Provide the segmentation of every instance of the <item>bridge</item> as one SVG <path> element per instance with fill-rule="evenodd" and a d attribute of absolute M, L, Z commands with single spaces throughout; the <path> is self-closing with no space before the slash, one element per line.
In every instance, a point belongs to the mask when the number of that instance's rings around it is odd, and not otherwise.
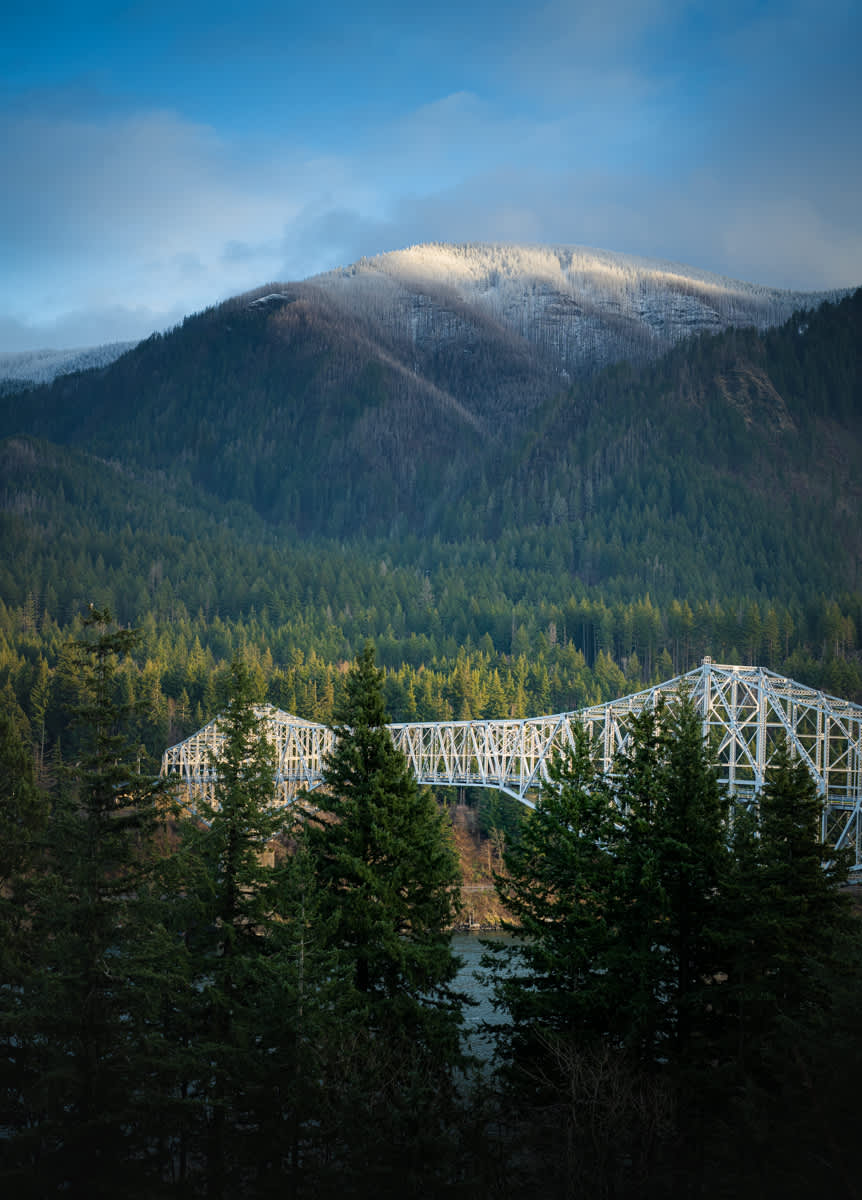
<path fill-rule="evenodd" d="M 820 692 L 760 667 L 715 664 L 707 657 L 699 668 L 629 696 L 581 710 L 519 720 L 515 719 L 409 723 L 388 725 L 394 744 L 403 752 L 419 784 L 438 786 L 474 786 L 494 788 L 532 807 L 554 756 L 573 746 L 573 727 L 584 726 L 597 751 L 597 766 L 610 773 L 615 755 L 626 749 L 633 718 L 665 697 L 691 696 L 701 715 L 704 735 L 715 747 L 720 779 L 737 802 L 751 802 L 761 788 L 775 748 L 786 740 L 814 778 L 823 803 L 823 840 L 854 849 L 856 870 L 862 869 L 862 706 Z M 326 759 L 336 740 L 330 727 L 311 722 L 266 705 L 256 709 L 277 752 L 276 795 L 286 804 L 301 790 L 312 790 L 322 783 Z M 191 806 L 200 794 L 212 799 L 215 781 L 213 759 L 222 744 L 218 719 L 163 753 L 162 776 L 176 777 Z"/>

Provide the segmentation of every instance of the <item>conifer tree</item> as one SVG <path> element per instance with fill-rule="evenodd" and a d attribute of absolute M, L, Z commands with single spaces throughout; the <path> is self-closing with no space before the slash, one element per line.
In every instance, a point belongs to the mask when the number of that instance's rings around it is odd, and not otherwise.
<path fill-rule="evenodd" d="M 617 758 L 611 780 L 601 779 L 592 763 L 585 733 L 579 733 L 569 757 L 555 769 L 523 831 L 521 845 L 507 855 L 508 875 L 497 884 L 525 942 L 505 949 L 509 961 L 530 966 L 529 972 L 498 972 L 495 995 L 514 1023 L 501 1037 L 514 1051 L 520 1070 L 514 1077 L 519 1100 L 549 1106 L 567 1132 L 569 1152 L 560 1165 L 556 1149 L 541 1151 L 557 1160 L 562 1183 L 588 1168 L 594 1173 L 578 1179 L 587 1190 L 622 1186 L 607 1129 L 625 1127 L 627 1157 L 635 1176 L 652 1153 L 657 1138 L 671 1133 L 673 1109 L 681 1147 L 699 1143 L 692 1133 L 703 1112 L 698 1093 L 715 1039 L 712 993 L 721 959 L 722 884 L 727 867 L 726 806 L 695 708 L 685 697 L 670 707 L 662 703 L 633 719 L 625 753 Z M 537 1117 L 539 1134 L 553 1139 Z M 700 1171 L 680 1152 L 679 1161 Z M 632 1176 L 624 1185 L 638 1189 Z"/>
<path fill-rule="evenodd" d="M 822 843 L 820 832 L 822 804 L 807 766 L 783 743 L 776 747 L 756 809 L 736 817 L 734 830 L 733 913 L 738 935 L 733 939 L 727 1006 L 738 1068 L 754 1076 L 776 1057 L 768 1048 L 791 1034 L 800 1039 L 826 1019 L 842 975 L 857 969 L 858 927 L 841 886 L 847 879 L 848 854 Z"/>
<path fill-rule="evenodd" d="M 353 967 L 355 991 L 367 1002 L 372 1025 L 411 1033 L 421 1045 L 450 1061 L 456 1056 L 460 1004 L 449 987 L 459 965 L 450 948 L 449 931 L 459 903 L 457 861 L 440 813 L 430 794 L 417 786 L 403 755 L 395 749 L 386 726 L 381 673 L 375 666 L 373 646 L 367 645 L 348 675 L 337 714 L 336 745 L 326 765 L 323 789 L 314 794 L 308 840 L 327 907 L 337 915 L 335 942 Z"/>
<path fill-rule="evenodd" d="M 19 935 L 26 935 L 26 913 L 16 901 L 26 873 L 34 868 L 47 813 L 47 798 L 37 784 L 34 757 L 29 744 L 28 724 L 8 686 L 0 700 L 0 826 L 0 979 L 9 980 L 14 972 L 14 951 Z"/>
<path fill-rule="evenodd" d="M 523 822 L 520 840 L 506 848 L 504 873 L 496 878 L 499 894 L 522 940 L 488 945 L 506 960 L 506 966 L 494 972 L 496 1004 L 508 1012 L 513 1023 L 499 1030 L 515 1059 L 536 1056 L 538 1042 L 555 1033 L 589 1039 L 606 1034 L 618 1001 L 613 994 L 619 983 L 605 968 L 615 932 L 606 917 L 617 890 L 614 850 L 616 827 L 609 788 L 595 767 L 585 729 L 574 727 L 574 745 L 568 755 L 552 762 L 534 812 Z M 487 958 L 486 965 L 493 966 L 496 956 Z"/>
<path fill-rule="evenodd" d="M 450 946 L 450 928 L 458 907 L 459 865 L 432 795 L 418 787 L 402 754 L 396 750 L 386 727 L 381 678 L 370 643 L 349 672 L 337 714 L 337 742 L 326 766 L 324 788 L 307 798 L 309 849 L 318 885 L 321 917 L 331 923 L 333 945 L 346 972 L 341 1025 L 343 1070 L 337 1100 L 340 1140 L 333 1153 L 342 1187 L 366 1194 L 401 1196 L 435 1193 L 450 1147 L 456 1100 L 453 1071 L 462 1061 L 459 1040 L 462 998 L 451 987 L 459 963 Z"/>
<path fill-rule="evenodd" d="M 12 1144 L 26 1125 L 28 1092 L 32 1068 L 23 1057 L 25 1051 L 20 1039 L 18 995 L 28 973 L 32 935 L 30 915 L 23 899 L 33 872 L 37 870 L 46 815 L 46 798 L 35 782 L 35 767 L 26 721 L 7 685 L 0 710 L 0 1124 Z"/>
<path fill-rule="evenodd" d="M 616 762 L 616 800 L 621 812 L 617 852 L 622 878 L 621 902 L 613 916 L 618 928 L 617 953 L 622 956 L 618 966 L 630 976 L 626 1005 L 629 1016 L 628 1041 L 647 1064 L 659 1058 L 688 1062 L 693 1044 L 707 1050 L 706 1027 L 714 1005 L 714 981 L 722 965 L 720 946 L 723 888 L 729 866 L 727 839 L 728 802 L 717 781 L 717 771 L 704 738 L 699 715 L 689 698 L 680 698 L 671 706 L 663 701 L 634 720 L 627 751 Z"/>
<path fill-rule="evenodd" d="M 756 1186 L 765 1174 L 782 1195 L 803 1197 L 832 1189 L 852 1194 L 849 1183 L 855 1171 L 856 1143 L 833 1118 L 853 1102 L 856 1063 L 862 1054 L 862 1025 L 858 1013 L 858 996 L 862 973 L 862 943 L 858 919 L 842 886 L 847 879 L 848 855 L 821 842 L 821 801 L 806 765 L 783 743 L 776 747 L 756 808 L 735 815 L 733 837 L 734 858 L 728 906 L 728 981 L 722 998 L 725 1041 L 720 1048 L 726 1104 L 723 1119 L 732 1131 L 737 1154 L 723 1170 L 741 1186 Z"/>
<path fill-rule="evenodd" d="M 671 708 L 663 702 L 633 719 L 626 751 L 616 759 L 612 781 L 601 778 L 593 766 L 585 733 L 579 730 L 568 758 L 555 765 L 518 845 L 506 857 L 507 875 L 497 880 L 500 894 L 527 940 L 511 950 L 515 958 L 530 964 L 529 976 L 498 981 L 498 999 L 517 1019 L 589 1036 L 610 1037 L 646 1065 L 687 1054 L 695 1028 L 709 1006 L 704 990 L 719 967 L 719 889 L 727 868 L 726 805 L 693 704 L 682 698 Z"/>
<path fill-rule="evenodd" d="M 245 999 L 234 1011 L 234 1031 L 242 1048 L 236 1110 L 244 1128 L 240 1157 L 245 1179 L 256 1178 L 260 1195 L 318 1195 L 339 1142 L 341 1093 L 349 1088 L 351 1065 L 349 1038 L 351 1030 L 350 973 L 331 944 L 332 920 L 321 912 L 318 889 L 300 821 L 291 830 L 292 847 L 273 867 L 271 898 L 279 908 L 254 956 L 247 959 L 244 975 Z"/>
<path fill-rule="evenodd" d="M 7 1102 L 15 1100 L 10 1123 L 15 1132 L 4 1141 L 9 1181 L 18 1195 L 62 1193 L 89 1197 L 116 1194 L 121 1177 L 126 1194 L 147 1186 L 148 1160 L 141 1154 L 150 1054 L 147 1028 L 159 1006 L 158 966 L 163 959 L 158 910 L 147 885 L 152 870 L 151 839 L 160 816 L 161 786 L 133 771 L 122 727 L 126 715 L 113 699 L 116 663 L 135 646 L 135 633 L 117 628 L 108 610 L 91 610 L 68 654 L 77 662 L 77 701 L 74 710 L 79 758 L 62 770 L 45 831 L 39 867 L 21 882 L 14 898 L 26 915 L 29 950 L 16 986 L 2 989 L 3 1030 L 15 1029 L 12 1045 L 7 1041 Z"/>
<path fill-rule="evenodd" d="M 350 984 L 331 944 L 332 918 L 321 912 L 316 881 L 300 823 L 275 798 L 275 753 L 258 710 L 259 684 L 240 659 L 233 661 L 227 700 L 217 723 L 223 740 L 212 761 L 215 778 L 213 799 L 200 798 L 181 827 L 181 846 L 177 861 L 176 897 L 190 984 L 176 1005 L 173 1032 L 185 1075 L 177 1074 L 175 1112 L 182 1135 L 175 1154 L 181 1186 L 201 1186 L 208 1197 L 232 1196 L 253 1185 L 257 1194 L 304 1194 L 303 1185 L 316 1182 L 335 1120 L 331 1114 L 346 1072 L 337 1029 Z"/>
<path fill-rule="evenodd" d="M 250 1030 L 254 991 L 252 980 L 259 975 L 259 958 L 268 952 L 267 934 L 277 922 L 277 875 L 265 860 L 272 840 L 285 829 L 286 815 L 274 802 L 275 753 L 256 710 L 252 677 L 242 660 L 233 660 L 227 703 L 218 719 L 221 747 L 213 756 L 214 798 L 198 797 L 194 812 L 182 823 L 180 886 L 189 924 L 184 940 L 193 985 L 179 1014 L 178 1030 L 185 1030 L 192 1049 L 188 1068 L 192 1075 L 182 1090 L 191 1097 L 184 1120 L 190 1141 L 183 1156 L 207 1162 L 207 1196 L 222 1196 L 239 1170 L 245 1154 L 235 1135 L 246 1106 L 245 1079 L 254 1077 L 254 1035 Z"/>

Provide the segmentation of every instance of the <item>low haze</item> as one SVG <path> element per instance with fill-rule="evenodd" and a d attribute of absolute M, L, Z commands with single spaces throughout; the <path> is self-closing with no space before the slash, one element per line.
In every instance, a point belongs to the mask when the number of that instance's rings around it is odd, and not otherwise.
<path fill-rule="evenodd" d="M 146 336 L 219 299 L 273 279 L 295 279 L 386 250 L 428 240 L 574 243 L 663 258 L 771 286 L 818 289 L 862 284 L 862 169 L 858 125 L 862 104 L 862 14 L 851 0 L 715 5 L 659 0 L 552 1 L 534 10 L 509 2 L 305 6 L 261 3 L 246 15 L 236 3 L 42 4 L 0 17 L 0 143 L 5 171 L 0 206 L 0 351 L 76 346 Z"/>

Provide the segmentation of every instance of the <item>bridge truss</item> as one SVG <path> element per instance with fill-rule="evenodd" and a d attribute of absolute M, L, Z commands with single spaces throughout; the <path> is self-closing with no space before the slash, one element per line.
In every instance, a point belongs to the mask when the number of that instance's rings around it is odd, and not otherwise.
<path fill-rule="evenodd" d="M 721 780 L 738 802 L 752 802 L 762 785 L 775 748 L 786 740 L 813 777 L 823 801 L 823 840 L 854 849 L 856 869 L 862 869 L 862 706 L 824 694 L 760 667 L 717 665 L 706 659 L 699 668 L 641 692 L 583 710 L 521 720 L 491 720 L 394 724 L 389 726 L 394 743 L 403 752 L 419 783 L 438 786 L 478 786 L 495 788 L 532 807 L 551 760 L 573 745 L 573 726 L 583 724 L 594 744 L 602 770 L 611 772 L 615 756 L 627 748 L 633 718 L 665 698 L 689 694 L 701 713 L 704 734 L 714 746 Z M 311 790 L 322 782 L 325 761 L 336 741 L 332 729 L 263 705 L 257 710 L 277 751 L 276 793 L 281 802 L 290 802 L 298 790 Z M 212 799 L 215 777 L 212 758 L 221 745 L 218 718 L 163 754 L 162 775 L 176 776 L 191 805 L 201 793 Z"/>

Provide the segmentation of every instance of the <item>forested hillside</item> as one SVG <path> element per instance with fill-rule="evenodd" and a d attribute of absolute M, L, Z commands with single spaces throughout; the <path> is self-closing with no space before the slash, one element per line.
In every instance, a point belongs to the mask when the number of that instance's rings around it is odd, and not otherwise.
<path fill-rule="evenodd" d="M 126 694 L 139 700 L 138 737 L 152 756 L 212 716 L 218 676 L 239 646 L 254 660 L 271 701 L 302 716 L 327 719 L 339 694 L 345 665 L 370 636 L 378 646 L 392 719 L 523 714 L 577 708 L 689 669 L 707 652 L 717 660 L 758 662 L 840 695 L 862 699 L 859 655 L 860 364 L 862 292 L 765 333 L 735 330 L 686 342 L 652 366 L 617 365 L 561 391 L 518 344 L 491 325 L 477 329 L 475 362 L 462 368 L 462 343 L 428 349 L 425 363 L 408 372 L 390 344 L 305 294 L 234 300 L 138 347 L 111 366 L 2 399 L 2 492 L 0 582 L 0 679 L 27 715 L 43 758 L 63 735 L 63 645 L 89 604 L 109 605 L 122 621 L 145 631 L 139 660 L 124 667 Z"/>

